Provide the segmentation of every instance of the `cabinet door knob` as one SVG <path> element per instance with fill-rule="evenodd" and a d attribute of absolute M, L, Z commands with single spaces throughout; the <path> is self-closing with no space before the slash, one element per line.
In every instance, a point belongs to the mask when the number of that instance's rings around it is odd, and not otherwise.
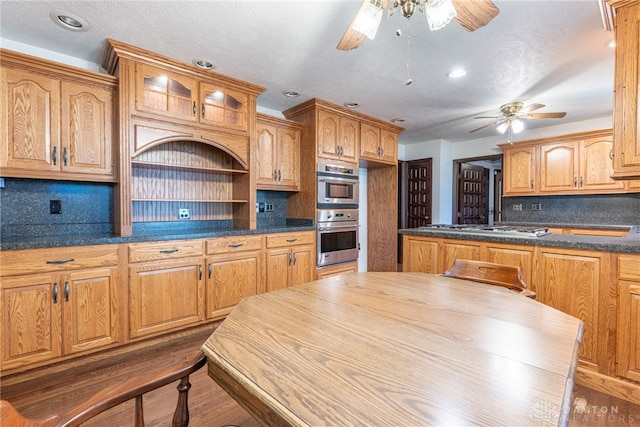
<path fill-rule="evenodd" d="M 54 282 L 53 287 L 53 303 L 56 304 L 57 304 L 58 300 L 58 286 L 57 282 Z"/>

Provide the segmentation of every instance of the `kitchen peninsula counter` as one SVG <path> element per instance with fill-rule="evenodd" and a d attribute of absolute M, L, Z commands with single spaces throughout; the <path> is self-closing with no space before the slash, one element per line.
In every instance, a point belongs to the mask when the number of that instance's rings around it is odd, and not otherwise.
<path fill-rule="evenodd" d="M 450 239 L 484 241 L 499 243 L 509 243 L 523 245 L 554 247 L 628 253 L 640 253 L 640 226 L 632 226 L 626 237 L 591 236 L 564 234 L 550 234 L 538 237 L 523 237 L 499 235 L 488 232 L 459 231 L 453 230 L 424 228 L 402 229 L 398 232 L 403 235 L 409 235 L 446 238 Z"/>
<path fill-rule="evenodd" d="M 33 236 L 1 237 L 0 242 L 0 251 L 14 250 L 93 245 L 130 243 L 156 241 L 162 241 L 219 237 L 290 232 L 307 231 L 316 231 L 313 220 L 298 220 L 295 225 L 269 226 L 259 227 L 253 230 L 220 229 L 210 230 L 199 229 L 191 231 L 175 231 L 167 230 L 163 232 L 159 231 L 151 233 L 141 233 L 126 237 L 122 237 L 111 234 L 83 234 L 52 236 Z"/>

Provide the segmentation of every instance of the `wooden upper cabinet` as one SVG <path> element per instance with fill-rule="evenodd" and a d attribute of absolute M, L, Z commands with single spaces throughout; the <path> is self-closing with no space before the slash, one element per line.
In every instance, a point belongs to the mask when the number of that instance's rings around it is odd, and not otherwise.
<path fill-rule="evenodd" d="M 116 81 L 113 77 L 102 75 L 3 50 L 3 63 L 1 68 L 2 94 L 0 105 L 1 127 L 6 130 L 2 135 L 0 162 L 3 176 L 54 179 L 70 179 L 82 181 L 116 181 L 113 154 L 115 133 L 114 112 L 116 93 Z"/>
<path fill-rule="evenodd" d="M 368 159 L 376 161 L 380 159 L 382 155 L 380 140 L 380 128 L 371 125 L 367 123 L 362 123 L 361 126 L 360 149 L 360 157 L 364 159 Z"/>
<path fill-rule="evenodd" d="M 536 190 L 536 181 L 537 147 L 533 146 L 523 146 L 513 145 L 504 147 L 503 163 L 504 195 L 512 195 L 533 194 Z"/>
<path fill-rule="evenodd" d="M 382 152 L 381 160 L 386 163 L 393 164 L 397 164 L 398 137 L 397 133 L 391 132 L 385 129 L 381 129 L 380 142 L 381 142 Z"/>
<path fill-rule="evenodd" d="M 300 174 L 300 139 L 301 125 L 261 114 L 258 118 L 257 127 L 256 179 L 257 189 L 299 190 Z"/>
<path fill-rule="evenodd" d="M 613 135 L 614 143 L 613 158 L 614 177 L 620 179 L 640 179 L 640 116 L 639 112 L 640 92 L 640 3 L 636 2 L 610 2 L 616 9 L 616 46 L 614 92 L 614 124 Z"/>
<path fill-rule="evenodd" d="M 357 120 L 342 116 L 336 113 L 323 110 L 318 110 L 317 143 L 317 154 L 319 158 L 333 160 L 341 160 L 349 162 L 357 162 L 358 148 L 360 136 L 359 123 Z"/>
<path fill-rule="evenodd" d="M 0 158 L 2 168 L 13 168 L 21 170 L 37 170 L 55 172 L 60 171 L 60 137 L 59 132 L 60 116 L 60 87 L 59 80 L 53 77 L 23 70 L 2 67 L 2 81 L 1 116 L 3 132 L 2 151 Z"/>
<path fill-rule="evenodd" d="M 613 169 L 613 164 L 612 160 L 613 152 L 613 141 L 610 135 L 585 139 L 579 142 L 579 179 L 580 189 L 588 191 L 593 190 L 625 190 L 625 185 L 624 181 L 617 181 L 612 179 Z"/>
<path fill-rule="evenodd" d="M 578 148 L 576 143 L 572 142 L 559 142 L 540 145 L 540 192 L 558 192 L 573 191 L 579 189 L 578 175 Z"/>
<path fill-rule="evenodd" d="M 219 85 L 200 81 L 194 78 L 186 76 L 142 63 L 137 63 L 135 68 L 136 76 L 136 110 L 175 119 L 244 131 L 248 130 L 248 96 L 240 92 L 227 89 Z"/>

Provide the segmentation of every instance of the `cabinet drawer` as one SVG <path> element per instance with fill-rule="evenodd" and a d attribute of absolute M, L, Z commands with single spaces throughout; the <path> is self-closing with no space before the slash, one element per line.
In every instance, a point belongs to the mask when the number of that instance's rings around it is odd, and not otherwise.
<path fill-rule="evenodd" d="M 206 241 L 206 254 L 214 254 L 238 252 L 254 250 L 260 250 L 262 247 L 263 236 L 259 235 L 253 235 L 249 236 L 231 236 L 212 239 Z"/>
<path fill-rule="evenodd" d="M 118 265 L 118 245 L 90 245 L 88 246 L 80 246 L 4 251 L 0 251 L 0 276 L 10 276 L 26 274 L 74 270 L 78 269 Z"/>
<path fill-rule="evenodd" d="M 178 240 L 176 241 L 170 241 L 130 244 L 129 247 L 129 262 L 131 263 L 171 259 L 175 259 L 187 257 L 203 256 L 203 248 L 201 240 L 186 240 L 182 241 Z"/>
<path fill-rule="evenodd" d="M 618 278 L 621 279 L 636 281 L 640 281 L 640 256 L 618 255 Z"/>
<path fill-rule="evenodd" d="M 313 244 L 315 232 L 311 232 L 291 233 L 287 233 L 267 235 L 267 248 L 288 247 L 294 245 L 298 245 Z"/>

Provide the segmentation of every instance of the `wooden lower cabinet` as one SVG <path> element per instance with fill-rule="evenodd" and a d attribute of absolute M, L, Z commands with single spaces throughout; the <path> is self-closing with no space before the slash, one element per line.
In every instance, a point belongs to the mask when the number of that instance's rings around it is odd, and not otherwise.
<path fill-rule="evenodd" d="M 347 263 L 330 266 L 316 269 L 316 279 L 322 279 L 331 277 L 347 273 L 354 272 L 358 272 L 358 265 L 356 261 L 351 263 Z"/>
<path fill-rule="evenodd" d="M 403 235 L 403 272 L 420 272 L 432 274 L 442 273 L 439 261 L 440 253 L 439 246 L 442 239 L 421 237 L 422 236 Z"/>
<path fill-rule="evenodd" d="M 316 252 L 315 243 L 315 232 L 305 232 L 303 233 L 287 233 L 267 235 L 266 242 L 266 290 L 268 292 L 308 282 L 314 280 L 315 272 L 315 256 Z"/>
<path fill-rule="evenodd" d="M 0 286 L 0 302 L 2 306 L 0 314 L 0 340 L 3 345 L 0 363 L 2 371 L 20 368 L 109 346 L 120 342 L 120 325 L 117 282 L 117 247 L 107 245 L 99 247 L 62 248 L 42 250 L 5 251 L 0 254 L 2 265 L 2 280 Z M 31 274 L 14 274 L 23 270 L 35 271 Z M 96 249 L 95 259 L 90 259 L 91 248 Z"/>
<path fill-rule="evenodd" d="M 486 243 L 482 245 L 481 260 L 495 263 L 515 266 L 519 266 L 522 271 L 522 278 L 529 288 L 535 291 L 537 287 L 533 280 L 534 254 L 534 248 L 529 246 L 521 246 L 492 243 Z"/>
<path fill-rule="evenodd" d="M 617 258 L 617 271 L 619 298 L 618 307 L 617 351 L 616 355 L 618 375 L 640 383 L 640 256 L 636 255 L 620 254 Z"/>
<path fill-rule="evenodd" d="M 263 244 L 264 236 L 252 236 L 226 237 L 207 241 L 207 254 L 215 254 L 207 258 L 206 289 L 205 305 L 207 319 L 214 319 L 221 318 L 227 315 L 243 298 L 261 293 L 265 291 L 263 276 Z"/>
<path fill-rule="evenodd" d="M 446 239 L 442 242 L 442 273 L 452 267 L 456 259 L 479 260 L 480 256 L 481 246 L 480 242 L 468 241 L 459 241 Z"/>

